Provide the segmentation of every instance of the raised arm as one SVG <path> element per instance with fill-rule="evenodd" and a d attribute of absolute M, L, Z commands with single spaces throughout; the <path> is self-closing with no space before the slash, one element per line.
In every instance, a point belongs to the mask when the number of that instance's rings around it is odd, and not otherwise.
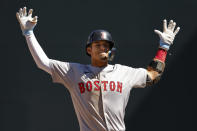
<path fill-rule="evenodd" d="M 160 38 L 160 43 L 159 48 L 157 52 L 155 57 L 149 65 L 147 69 L 148 74 L 147 79 L 147 85 L 151 85 L 157 82 L 160 78 L 164 70 L 165 66 L 165 61 L 167 53 L 167 52 L 172 44 L 173 44 L 174 39 L 177 33 L 179 32 L 180 28 L 181 27 L 177 27 L 175 31 L 176 23 L 172 21 L 174 20 L 170 20 L 170 21 L 167 27 L 167 21 L 165 20 L 163 20 L 163 32 L 162 32 L 158 30 L 154 30 L 156 34 L 158 34 Z"/>
<path fill-rule="evenodd" d="M 48 58 L 43 50 L 39 44 L 33 32 L 33 30 L 37 23 L 37 19 L 38 17 L 36 16 L 32 18 L 32 15 L 33 9 L 30 9 L 27 15 L 26 7 L 22 8 L 24 9 L 20 8 L 19 10 L 20 11 L 16 13 L 16 16 L 17 18 L 24 36 L 25 36 L 27 43 L 29 49 L 38 68 L 39 68 L 51 74 L 51 72 L 49 64 L 50 59 Z"/>

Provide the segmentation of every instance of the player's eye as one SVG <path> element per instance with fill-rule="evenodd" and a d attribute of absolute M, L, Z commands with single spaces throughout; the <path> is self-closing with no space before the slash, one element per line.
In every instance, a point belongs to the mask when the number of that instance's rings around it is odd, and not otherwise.
<path fill-rule="evenodd" d="M 99 47 L 100 47 L 100 44 L 97 44 L 94 46 Z"/>
<path fill-rule="evenodd" d="M 109 45 L 107 44 L 104 45 L 105 48 L 109 48 Z"/>

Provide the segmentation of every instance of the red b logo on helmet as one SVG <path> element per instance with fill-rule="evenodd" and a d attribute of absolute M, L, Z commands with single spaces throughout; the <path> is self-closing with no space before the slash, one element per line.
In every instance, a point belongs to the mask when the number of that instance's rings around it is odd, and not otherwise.
<path fill-rule="evenodd" d="M 107 34 L 105 32 L 101 32 L 101 39 L 107 39 Z"/>

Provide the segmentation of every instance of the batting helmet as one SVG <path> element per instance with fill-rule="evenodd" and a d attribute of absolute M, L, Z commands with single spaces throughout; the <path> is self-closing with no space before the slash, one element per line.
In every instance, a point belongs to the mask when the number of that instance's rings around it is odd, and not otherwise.
<path fill-rule="evenodd" d="M 88 38 L 88 40 L 86 46 L 86 53 L 89 57 L 90 56 L 87 52 L 87 47 L 91 45 L 94 41 L 104 40 L 108 42 L 110 45 L 110 51 L 112 49 L 114 45 L 114 41 L 112 40 L 112 36 L 111 35 L 108 31 L 104 30 L 93 30 L 95 31 L 91 32 Z"/>

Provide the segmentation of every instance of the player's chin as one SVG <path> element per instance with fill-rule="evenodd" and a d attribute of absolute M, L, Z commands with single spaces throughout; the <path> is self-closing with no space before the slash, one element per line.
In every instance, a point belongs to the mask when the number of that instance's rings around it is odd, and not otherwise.
<path fill-rule="evenodd" d="M 99 55 L 101 60 L 103 61 L 107 61 L 108 59 L 108 54 L 106 53 L 102 53 Z"/>

